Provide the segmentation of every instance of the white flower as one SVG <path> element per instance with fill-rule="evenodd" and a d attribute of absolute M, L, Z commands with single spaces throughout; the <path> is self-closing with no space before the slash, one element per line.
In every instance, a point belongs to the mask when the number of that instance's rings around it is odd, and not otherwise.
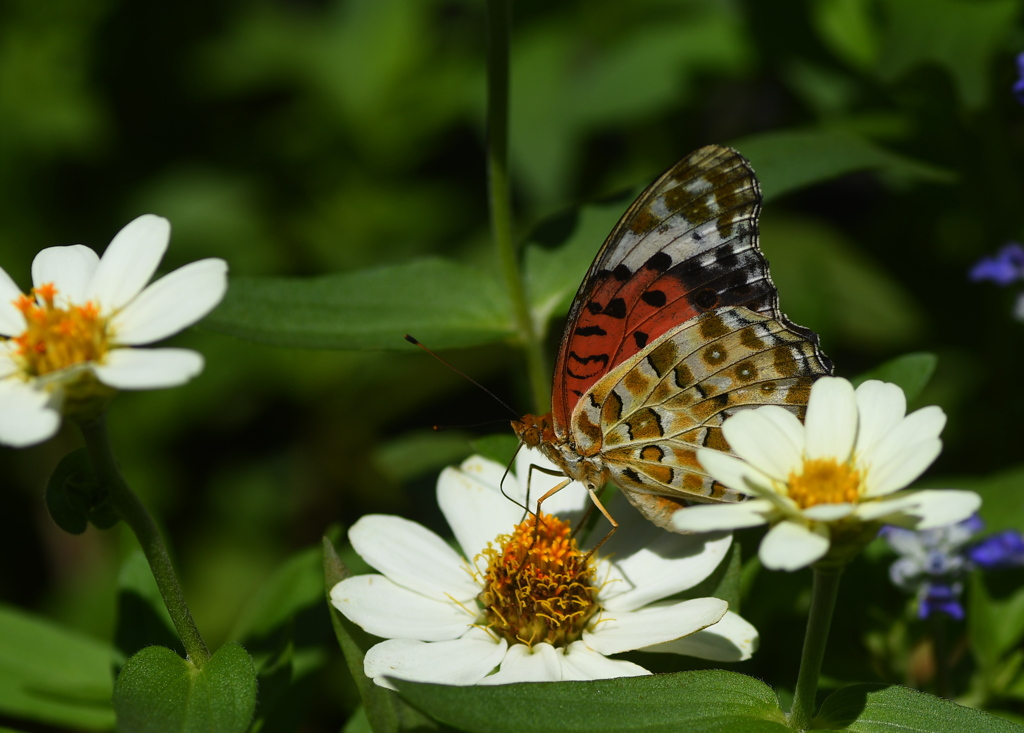
<path fill-rule="evenodd" d="M 670 652 L 723 661 L 747 659 L 757 645 L 757 631 L 719 599 L 663 600 L 700 583 L 717 567 L 731 545 L 731 534 L 711 537 L 683 536 L 654 530 L 649 523 L 627 519 L 594 559 L 587 562 L 567 535 L 567 519 L 582 516 L 588 494 L 580 484 L 571 485 L 545 502 L 541 528 L 519 526 L 525 512 L 500 493 L 504 467 L 480 457 L 471 457 L 459 469 L 447 468 L 438 480 L 438 502 L 465 556 L 423 526 L 394 516 L 371 515 L 361 518 L 348 533 L 355 550 L 381 574 L 354 576 L 341 581 L 330 591 L 333 605 L 371 634 L 387 639 L 367 651 L 363 670 L 379 685 L 390 686 L 385 677 L 458 685 L 613 678 L 649 674 L 642 666 L 608 656 L 631 650 Z M 529 464 L 552 467 L 537 451 L 522 450 L 518 462 L 520 480 L 510 474 L 503 479 L 506 494 L 525 503 L 523 480 Z M 533 470 L 530 491 L 534 500 L 555 483 L 551 477 Z M 528 563 L 521 559 L 545 556 L 545 567 Z M 493 547 L 500 534 L 507 543 L 500 549 Z"/>
<path fill-rule="evenodd" d="M 673 526 L 684 531 L 706 531 L 749 527 L 767 523 L 773 525 L 760 546 L 759 557 L 766 568 L 796 570 L 822 559 L 833 545 L 856 547 L 874 535 L 880 522 L 923 530 L 964 520 L 978 508 L 981 499 L 973 492 L 953 490 L 926 490 L 890 496 L 918 478 L 942 451 L 939 436 L 946 418 L 938 406 L 926 407 L 906 416 L 906 398 L 899 386 L 870 379 L 855 390 L 846 379 L 827 377 L 819 379 L 812 388 L 804 424 L 782 407 L 766 406 L 736 414 L 724 422 L 723 433 L 736 457 L 709 449 L 700 449 L 697 457 L 706 470 L 723 485 L 753 497 L 741 504 L 692 506 L 673 515 Z"/>
<path fill-rule="evenodd" d="M 59 427 L 62 414 L 87 414 L 117 390 L 153 389 L 180 385 L 198 374 L 204 365 L 201 355 L 188 349 L 133 349 L 161 340 L 200 320 L 220 302 L 226 290 L 227 265 L 222 259 L 206 259 L 186 265 L 146 287 L 169 244 L 170 224 L 165 218 L 144 214 L 125 226 L 114 238 L 101 258 L 85 245 L 53 247 L 40 251 L 32 263 L 32 294 L 24 296 L 7 272 L 0 270 L 0 443 L 16 446 L 30 445 L 51 437 Z"/>

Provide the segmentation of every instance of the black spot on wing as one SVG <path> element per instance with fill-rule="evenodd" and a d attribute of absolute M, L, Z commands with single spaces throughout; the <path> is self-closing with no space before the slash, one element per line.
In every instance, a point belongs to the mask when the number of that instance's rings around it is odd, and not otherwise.
<path fill-rule="evenodd" d="M 585 337 L 594 336 L 604 336 L 608 334 L 604 329 L 597 325 L 592 325 L 594 326 L 577 327 L 575 331 L 576 335 Z"/>
<path fill-rule="evenodd" d="M 597 354 L 586 356 L 581 356 L 572 351 L 569 352 L 568 358 L 584 365 L 592 362 L 596 362 L 603 365 L 607 365 L 609 358 L 607 354 Z"/>
<path fill-rule="evenodd" d="M 672 264 L 672 257 L 663 251 L 659 251 L 650 257 L 643 267 L 660 272 L 666 272 Z"/>
<path fill-rule="evenodd" d="M 622 319 L 626 317 L 627 313 L 625 302 L 622 298 L 614 298 L 605 306 L 601 312 L 602 314 L 615 319 Z"/>
<path fill-rule="evenodd" d="M 635 341 L 638 349 L 641 349 L 645 347 L 647 343 L 649 338 L 649 334 L 639 331 L 634 331 L 633 336 Z"/>
<path fill-rule="evenodd" d="M 658 290 L 651 290 L 644 292 L 641 296 L 642 301 L 651 307 L 661 307 L 665 305 L 667 301 L 667 297 L 664 291 Z"/>

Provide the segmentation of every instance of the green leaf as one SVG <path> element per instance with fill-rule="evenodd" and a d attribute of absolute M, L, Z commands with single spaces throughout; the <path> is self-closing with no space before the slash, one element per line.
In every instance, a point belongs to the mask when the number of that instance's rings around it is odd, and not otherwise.
<path fill-rule="evenodd" d="M 837 229 L 806 218 L 765 213 L 762 222 L 762 246 L 772 266 L 772 276 L 779 289 L 781 307 L 795 322 L 812 329 L 821 336 L 823 349 L 828 353 L 834 340 L 870 349 L 897 348 L 916 338 L 924 328 L 925 317 L 920 307 L 906 292 L 903 284 L 891 277 L 882 266 L 868 258 Z"/>
<path fill-rule="evenodd" d="M 323 578 L 321 572 L 321 549 L 314 546 L 298 552 L 278 567 L 262 585 L 259 592 L 246 606 L 230 638 L 244 639 L 269 635 L 279 627 L 290 622 L 302 609 L 317 605 L 321 602 L 323 590 Z"/>
<path fill-rule="evenodd" d="M 964 104 L 969 108 L 979 108 L 986 100 L 990 90 L 991 67 L 1002 46 L 1008 43 L 1020 8 L 1017 0 L 988 0 L 984 2 L 969 0 L 884 0 L 880 8 L 885 19 L 882 51 L 878 64 L 879 75 L 885 80 L 893 81 L 922 64 L 934 63 L 949 74 Z M 1011 92 L 1008 87 L 1005 92 L 1008 98 Z"/>
<path fill-rule="evenodd" d="M 868 170 L 880 171 L 915 180 L 947 183 L 953 181 L 953 175 L 944 169 L 894 153 L 850 132 L 824 129 L 780 131 L 755 135 L 735 141 L 731 145 L 749 159 L 761 183 L 764 198 L 766 202 L 798 189 L 854 172 Z"/>
<path fill-rule="evenodd" d="M 852 66 L 861 69 L 871 68 L 877 58 L 879 42 L 870 6 L 861 0 L 819 0 L 808 8 L 821 40 L 829 46 L 836 55 Z"/>
<path fill-rule="evenodd" d="M 1024 466 L 1018 466 L 987 477 L 971 477 L 959 478 L 949 481 L 948 485 L 977 492 L 983 499 L 979 514 L 986 524 L 986 528 L 990 533 L 1008 529 L 1020 530 L 1024 525 L 1024 503 L 1020 499 L 1024 490 Z"/>
<path fill-rule="evenodd" d="M 1011 649 L 1015 648 L 1024 636 L 1024 586 L 1021 582 L 1024 577 L 1024 570 L 1014 569 L 991 574 L 973 573 L 970 580 L 968 623 L 968 630 L 971 641 L 971 651 L 983 673 L 991 678 L 1001 660 Z"/>
<path fill-rule="evenodd" d="M 504 287 L 492 276 L 475 268 L 438 259 L 426 259 L 389 267 L 310 278 L 260 277 L 234 277 L 223 303 L 203 323 L 214 330 L 250 340 L 280 346 L 316 349 L 371 349 L 408 350 L 412 348 L 402 337 L 408 332 L 434 349 L 470 346 L 495 342 L 510 336 L 513 331 Z"/>
<path fill-rule="evenodd" d="M 375 643 L 373 637 L 351 622 L 335 608 L 330 599 L 330 591 L 339 582 L 349 576 L 349 572 L 340 559 L 330 539 L 323 537 L 323 564 L 326 599 L 330 609 L 332 624 L 350 672 L 362 697 L 364 713 L 375 733 L 395 733 L 400 730 L 432 730 L 438 728 L 431 720 L 407 704 L 391 690 L 377 686 L 363 671 L 363 658 L 367 649 Z"/>
<path fill-rule="evenodd" d="M 519 446 L 519 442 L 514 435 L 508 433 L 484 436 L 472 441 L 473 452 L 481 455 L 504 466 L 509 465 Z"/>
<path fill-rule="evenodd" d="M 148 733 L 216 731 L 224 733 L 247 730 L 255 709 L 257 689 L 256 674 L 252 659 L 241 645 L 232 642 L 218 650 L 201 669 L 164 647 L 146 647 L 127 661 L 114 686 L 113 703 L 117 713 L 119 730 L 130 733 L 143 732 Z"/>
<path fill-rule="evenodd" d="M 903 731 L 918 733 L 925 731 L 932 733 L 999 733 L 1003 731 L 1020 733 L 1020 727 L 988 713 L 970 708 L 905 687 L 863 684 L 844 688 L 831 695 L 825 700 L 819 713 L 812 723 L 815 729 L 844 730 L 856 733 L 896 733 Z"/>
<path fill-rule="evenodd" d="M 904 390 L 908 403 L 912 402 L 921 392 L 930 380 L 936 368 L 938 359 L 936 355 L 928 352 L 916 352 L 897 357 L 882 364 L 857 377 L 853 380 L 854 384 L 858 385 L 870 379 L 875 379 L 894 383 Z"/>
<path fill-rule="evenodd" d="M 47 725 L 88 730 L 110 730 L 114 723 L 114 712 L 110 705 L 110 697 L 113 685 L 111 664 L 115 652 L 109 645 L 14 608 L 0 605 L 0 717 L 21 719 Z"/>
<path fill-rule="evenodd" d="M 734 731 L 738 733 L 769 731 L 789 731 L 774 692 L 759 680 L 719 669 L 673 674 L 581 682 L 531 683 L 496 686 L 458 687 L 393 680 L 404 697 L 430 716 L 464 731 L 487 733 L 518 733 L 522 731 L 561 733 L 607 733 L 643 730 L 647 733 Z"/>
<path fill-rule="evenodd" d="M 529 301 L 536 322 L 546 326 L 552 315 L 561 315 L 566 312 L 587 271 L 609 233 L 632 201 L 638 191 L 601 202 L 589 204 L 563 212 L 545 221 L 531 233 L 525 252 L 524 269 Z"/>
<path fill-rule="evenodd" d="M 84 448 L 79 448 L 64 456 L 53 471 L 46 488 L 46 504 L 52 519 L 61 529 L 72 534 L 82 534 L 90 522 L 99 529 L 110 529 L 121 519 L 109 502 L 109 491 L 96 477 L 88 451 Z"/>
<path fill-rule="evenodd" d="M 470 434 L 457 430 L 444 430 L 442 431 L 418 431 L 399 436 L 379 445 L 374 452 L 372 458 L 374 466 L 383 474 L 397 483 L 403 483 L 424 475 L 436 473 L 444 467 L 460 462 L 470 453 Z"/>

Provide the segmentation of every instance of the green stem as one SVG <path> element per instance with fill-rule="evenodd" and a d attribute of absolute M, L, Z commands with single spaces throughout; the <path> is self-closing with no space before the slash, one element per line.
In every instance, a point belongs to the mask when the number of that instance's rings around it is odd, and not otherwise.
<path fill-rule="evenodd" d="M 792 708 L 789 718 L 789 727 L 798 730 L 806 730 L 815 711 L 815 701 L 822 662 L 835 605 L 842 569 L 834 566 L 817 567 L 813 569 L 813 582 L 812 599 Z"/>
<path fill-rule="evenodd" d="M 488 55 L 487 114 L 487 141 L 489 198 L 492 235 L 497 251 L 506 289 L 512 304 L 517 336 L 524 348 L 531 390 L 537 411 L 546 411 L 550 396 L 548 372 L 540 339 L 527 302 L 524 284 L 513 239 L 511 206 L 508 173 L 509 52 L 510 46 L 511 0 L 487 0 L 487 51 Z"/>
<path fill-rule="evenodd" d="M 190 661 L 199 669 L 210 659 L 210 653 L 193 621 L 174 571 L 172 563 L 155 522 L 144 506 L 122 477 L 111 447 L 106 428 L 105 417 L 79 422 L 98 480 L 109 489 L 112 506 L 133 531 L 139 542 L 152 571 L 161 595 Z"/>

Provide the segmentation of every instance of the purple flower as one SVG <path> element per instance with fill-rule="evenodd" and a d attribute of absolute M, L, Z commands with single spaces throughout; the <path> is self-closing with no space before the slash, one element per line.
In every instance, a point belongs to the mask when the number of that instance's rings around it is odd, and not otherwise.
<path fill-rule="evenodd" d="M 999 569 L 1013 567 L 1018 567 L 1024 565 L 1024 537 L 1019 532 L 1012 530 L 1006 530 L 985 538 L 967 549 L 968 560 L 975 566 L 984 569 Z"/>
<path fill-rule="evenodd" d="M 1024 247 L 1016 243 L 1009 243 L 1002 248 L 995 257 L 982 258 L 970 271 L 969 278 L 974 281 L 990 280 L 1001 286 L 1006 286 L 1018 280 L 1024 280 Z"/>
<path fill-rule="evenodd" d="M 1024 53 L 1022 53 L 1017 55 L 1018 77 L 1019 77 L 1012 87 L 1013 92 L 1018 102 L 1024 105 Z"/>
<path fill-rule="evenodd" d="M 984 523 L 975 515 L 961 522 L 928 530 L 916 531 L 893 526 L 883 527 L 879 534 L 900 555 L 890 567 L 890 580 L 898 587 L 917 596 L 919 618 L 926 618 L 935 613 L 943 613 L 960 621 L 964 616 L 964 608 L 960 602 L 964 577 L 973 569 L 990 570 L 1024 565 L 1024 534 L 1009 530 L 994 534 L 977 542 L 969 543 L 972 536 L 983 529 Z"/>
<path fill-rule="evenodd" d="M 959 621 L 964 619 L 965 611 L 959 599 L 963 589 L 962 583 L 945 584 L 941 583 L 930 583 L 926 585 L 927 591 L 919 596 L 919 605 L 918 614 L 920 618 L 928 618 L 935 613 L 943 613 Z"/>

